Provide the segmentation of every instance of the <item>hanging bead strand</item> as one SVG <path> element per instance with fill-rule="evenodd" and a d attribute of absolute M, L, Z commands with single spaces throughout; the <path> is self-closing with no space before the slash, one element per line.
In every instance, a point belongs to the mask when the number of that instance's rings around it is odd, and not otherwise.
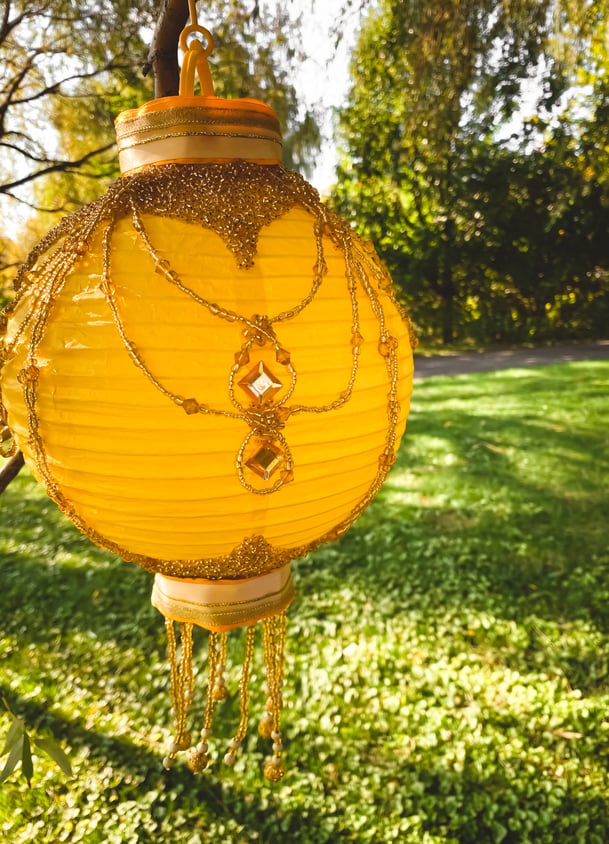
<path fill-rule="evenodd" d="M 224 763 L 230 766 L 234 764 L 238 750 L 246 735 L 249 717 L 249 683 L 254 646 L 256 625 L 252 625 L 247 628 L 246 633 L 245 651 L 239 687 L 240 699 L 240 722 L 236 733 L 234 737 L 229 743 L 228 750 L 224 757 Z"/>
<path fill-rule="evenodd" d="M 163 766 L 167 769 L 172 768 L 175 764 L 178 752 L 189 748 L 191 741 L 191 736 L 186 727 L 186 720 L 192 699 L 193 685 L 192 660 L 192 631 L 193 625 L 189 623 L 180 623 L 180 652 L 179 657 L 176 635 L 173 621 L 166 619 L 166 625 L 171 686 L 171 697 L 175 721 L 175 729 L 174 740 L 167 755 L 163 760 Z"/>
<path fill-rule="evenodd" d="M 214 706 L 217 699 L 214 694 L 220 667 L 221 654 L 218 653 L 218 644 L 219 634 L 213 631 L 209 633 L 208 646 L 208 678 L 206 699 L 203 723 L 200 733 L 200 740 L 192 750 L 188 762 L 189 767 L 195 774 L 203 771 L 208 765 L 210 761 L 208 741 L 212 734 L 212 729 Z"/>
<path fill-rule="evenodd" d="M 282 694 L 286 625 L 286 613 L 282 612 L 275 616 L 264 620 L 263 625 L 264 656 L 267 679 L 267 696 L 266 711 L 258 729 L 262 736 L 272 739 L 273 756 L 266 763 L 264 767 L 264 777 L 271 782 L 277 782 L 283 778 L 285 771 L 282 760 L 283 746 L 283 740 L 280 728 L 280 720 L 283 703 Z"/>

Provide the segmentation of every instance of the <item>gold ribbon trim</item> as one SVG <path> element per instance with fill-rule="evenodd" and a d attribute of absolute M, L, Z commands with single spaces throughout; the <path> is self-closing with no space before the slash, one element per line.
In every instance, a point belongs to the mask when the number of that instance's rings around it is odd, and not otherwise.
<path fill-rule="evenodd" d="M 240 626 L 247 626 L 280 613 L 292 603 L 294 596 L 294 588 L 289 564 L 264 575 L 240 581 L 181 580 L 156 573 L 151 599 L 152 605 L 168 619 L 179 622 L 195 624 L 213 632 L 224 632 Z"/>
<path fill-rule="evenodd" d="M 117 143 L 121 173 L 126 173 L 153 164 L 177 162 L 194 162 L 245 159 L 265 163 L 280 164 L 282 160 L 282 142 L 278 119 L 275 113 L 261 102 L 245 99 L 229 100 L 211 96 L 207 97 L 178 97 L 166 98 L 146 104 L 139 109 L 123 112 L 116 120 Z"/>

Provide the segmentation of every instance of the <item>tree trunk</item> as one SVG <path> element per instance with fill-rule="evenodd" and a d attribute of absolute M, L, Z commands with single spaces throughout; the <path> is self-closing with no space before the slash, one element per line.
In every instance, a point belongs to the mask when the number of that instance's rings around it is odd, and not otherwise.
<path fill-rule="evenodd" d="M 442 264 L 440 282 L 440 288 L 443 305 L 442 314 L 442 337 L 444 346 L 451 344 L 454 338 L 454 310 L 455 288 L 453 277 L 452 258 L 454 239 L 454 220 L 449 216 L 444 224 L 443 241 Z"/>
<path fill-rule="evenodd" d="M 179 93 L 179 76 L 178 51 L 179 37 L 189 18 L 188 0 L 162 0 L 161 9 L 157 22 L 148 59 L 146 70 L 152 69 L 155 81 L 155 98 L 174 96 Z"/>

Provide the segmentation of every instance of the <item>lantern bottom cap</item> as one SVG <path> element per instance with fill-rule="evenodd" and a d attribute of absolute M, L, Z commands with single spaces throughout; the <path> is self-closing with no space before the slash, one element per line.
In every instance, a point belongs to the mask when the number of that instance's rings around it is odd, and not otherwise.
<path fill-rule="evenodd" d="M 269 573 L 249 579 L 216 581 L 173 578 L 156 573 L 151 598 L 152 605 L 169 620 L 185 623 L 191 623 L 214 632 L 225 632 L 238 627 L 250 625 L 286 610 L 293 601 L 294 589 L 290 563 Z"/>

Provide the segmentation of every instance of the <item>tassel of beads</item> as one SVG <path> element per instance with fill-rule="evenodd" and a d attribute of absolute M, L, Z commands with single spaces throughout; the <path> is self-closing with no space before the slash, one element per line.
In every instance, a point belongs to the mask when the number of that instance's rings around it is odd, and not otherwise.
<path fill-rule="evenodd" d="M 188 713 L 192 699 L 193 687 L 192 654 L 192 633 L 193 625 L 189 623 L 180 623 L 180 652 L 178 656 L 178 647 L 173 620 L 166 619 L 166 624 L 171 686 L 171 697 L 175 721 L 175 728 L 174 739 L 168 754 L 163 760 L 163 766 L 167 769 L 172 768 L 175 764 L 178 752 L 188 749 L 191 743 L 191 734 L 187 731 L 186 722 Z"/>
<path fill-rule="evenodd" d="M 262 622 L 263 646 L 267 696 L 264 713 L 258 727 L 261 737 L 272 740 L 273 755 L 265 762 L 264 775 L 270 782 L 278 782 L 285 774 L 282 758 L 283 742 L 280 727 L 286 623 L 286 613 L 282 612 Z M 170 769 L 175 765 L 178 753 L 191 747 L 191 735 L 186 726 L 187 718 L 193 696 L 192 637 L 193 624 L 180 623 L 180 643 L 178 647 L 174 622 L 166 619 L 171 685 L 171 696 L 175 720 L 174 739 L 163 762 L 165 768 Z M 194 773 L 202 772 L 210 764 L 209 744 L 216 704 L 229 696 L 224 677 L 226 665 L 227 634 L 210 631 L 208 641 L 207 686 L 203 721 L 197 744 L 191 749 L 187 764 Z M 249 719 L 250 692 L 249 688 L 254 651 L 256 628 L 255 624 L 246 628 L 245 646 L 239 684 L 240 718 L 238 727 L 223 758 L 224 763 L 230 766 L 234 765 L 240 747 L 246 737 Z"/>

